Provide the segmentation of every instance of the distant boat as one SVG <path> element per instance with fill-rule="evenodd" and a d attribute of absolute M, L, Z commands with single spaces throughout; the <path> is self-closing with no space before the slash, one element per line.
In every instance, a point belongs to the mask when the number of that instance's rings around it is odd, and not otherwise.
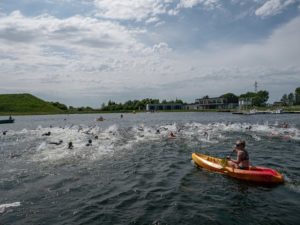
<path fill-rule="evenodd" d="M 10 118 L 6 120 L 0 120 L 0 124 L 13 123 L 14 123 L 14 119 Z"/>

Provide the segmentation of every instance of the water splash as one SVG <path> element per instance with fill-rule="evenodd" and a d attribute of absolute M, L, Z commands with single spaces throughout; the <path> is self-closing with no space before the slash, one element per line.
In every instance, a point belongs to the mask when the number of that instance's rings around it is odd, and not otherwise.
<path fill-rule="evenodd" d="M 134 148 L 135 145 L 143 143 L 160 142 L 167 141 L 171 131 L 176 135 L 176 139 L 188 144 L 202 146 L 208 146 L 220 143 L 231 138 L 233 132 L 240 135 L 247 135 L 257 142 L 259 142 L 264 138 L 280 138 L 284 140 L 300 141 L 299 130 L 296 128 L 283 128 L 277 125 L 263 124 L 239 123 L 210 123 L 206 124 L 194 122 L 181 124 L 175 123 L 149 126 L 142 123 L 134 125 L 130 127 L 120 127 L 116 123 L 106 128 L 98 126 L 73 125 L 64 127 L 44 127 L 39 126 L 37 129 L 31 130 L 24 129 L 20 131 L 12 131 L 8 132 L 8 138 L 12 141 L 9 143 L 20 144 L 35 142 L 38 143 L 30 159 L 35 162 L 48 162 L 53 163 L 68 160 L 74 161 L 83 159 L 90 160 L 97 160 L 107 156 L 112 156 L 115 152 L 128 150 Z M 73 142 L 74 149 L 68 149 L 68 142 Z M 2 147 L 8 144 L 7 142 L 0 142 Z M 58 142 L 62 139 L 62 143 L 58 145 L 52 144 Z M 86 146 L 90 139 L 92 142 L 91 146 Z M 48 136 L 42 136 L 46 133 L 52 133 Z M 18 140 L 17 142 L 12 140 Z"/>
<path fill-rule="evenodd" d="M 21 205 L 21 203 L 19 202 L 15 202 L 13 203 L 5 204 L 1 204 L 0 207 L 0 213 L 4 213 L 7 209 L 13 207 L 17 207 Z"/>

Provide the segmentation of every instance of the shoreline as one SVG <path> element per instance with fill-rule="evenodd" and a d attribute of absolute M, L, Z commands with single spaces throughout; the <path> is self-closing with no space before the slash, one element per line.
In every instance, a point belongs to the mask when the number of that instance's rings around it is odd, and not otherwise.
<path fill-rule="evenodd" d="M 274 108 L 267 108 L 263 107 L 265 108 L 254 108 L 246 110 L 241 111 L 237 109 L 213 109 L 191 110 L 162 110 L 151 112 L 152 111 L 138 110 L 129 110 L 107 111 L 98 110 L 90 111 L 73 111 L 51 112 L 0 112 L 0 116 L 32 116 L 37 115 L 35 116 L 42 115 L 62 115 L 83 114 L 103 114 L 116 113 L 120 114 L 124 113 L 128 114 L 145 113 L 167 113 L 174 112 L 181 113 L 192 112 L 196 112 L 200 113 L 207 112 L 230 113 L 239 115 L 242 114 L 246 114 L 251 110 L 255 109 L 257 112 L 264 111 L 268 111 L 277 110 Z M 300 106 L 292 107 L 283 107 L 281 113 L 277 113 L 278 116 L 278 114 L 300 114 Z M 276 114 L 276 113 L 267 113 L 270 114 Z M 256 113 L 259 114 L 261 113 Z"/>
<path fill-rule="evenodd" d="M 44 115 L 62 115 L 83 114 L 127 114 L 148 113 L 154 114 L 159 113 L 172 113 L 170 112 L 183 113 L 190 112 L 205 113 L 209 112 L 214 113 L 230 113 L 238 115 L 249 115 L 244 113 L 247 111 L 229 110 L 219 110 L 212 109 L 208 110 L 165 110 L 152 112 L 148 111 L 142 111 L 144 110 L 138 111 L 130 111 L 132 110 L 127 111 L 121 110 L 123 111 L 96 111 L 74 112 L 67 112 L 69 111 L 56 113 L 42 112 L 0 112 L 0 116 L 32 116 L 37 115 L 35 116 Z M 275 115 L 282 114 L 300 114 L 300 110 L 288 110 L 286 109 L 280 113 L 264 113 L 267 114 L 277 114 Z M 258 113 L 254 115 L 257 115 L 261 113 Z"/>

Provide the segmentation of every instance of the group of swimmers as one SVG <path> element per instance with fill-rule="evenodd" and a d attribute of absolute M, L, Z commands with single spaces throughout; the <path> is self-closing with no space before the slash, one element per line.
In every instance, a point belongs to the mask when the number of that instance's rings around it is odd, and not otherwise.
<path fill-rule="evenodd" d="M 58 140 L 60 141 L 52 141 L 47 144 L 55 145 L 57 146 L 62 144 L 63 142 L 63 140 Z M 74 142 L 70 141 L 68 143 L 68 149 L 72 149 L 74 148 L 73 143 Z M 51 132 L 49 131 L 47 132 L 42 134 L 42 136 L 51 136 Z M 87 144 L 84 146 L 92 146 L 92 139 L 89 139 Z M 93 138 L 98 139 L 98 136 L 97 135 Z"/>

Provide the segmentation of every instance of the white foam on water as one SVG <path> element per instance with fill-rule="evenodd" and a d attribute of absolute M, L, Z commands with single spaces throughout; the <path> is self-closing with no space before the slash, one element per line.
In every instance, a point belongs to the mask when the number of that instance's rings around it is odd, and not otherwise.
<path fill-rule="evenodd" d="M 257 136 L 259 135 L 253 134 L 250 136 L 256 141 L 261 141 L 261 137 Z"/>
<path fill-rule="evenodd" d="M 37 148 L 30 152 L 32 161 L 41 162 L 57 163 L 71 160 L 74 161 L 84 159 L 96 160 L 104 157 L 112 155 L 117 151 L 125 151 L 129 149 L 133 149 L 136 144 L 157 141 L 167 141 L 171 130 L 176 135 L 179 140 L 184 141 L 193 145 L 197 143 L 201 144 L 217 144 L 225 140 L 230 137 L 232 132 L 249 135 L 255 141 L 260 142 L 264 137 L 273 138 L 284 138 L 291 140 L 300 141 L 300 133 L 298 129 L 293 127 L 285 128 L 279 127 L 275 125 L 263 124 L 237 123 L 214 123 L 204 124 L 196 122 L 188 122 L 190 123 L 180 124 L 175 123 L 171 124 L 148 126 L 142 123 L 126 128 L 120 128 L 116 123 L 106 128 L 95 126 L 90 127 L 82 125 L 73 125 L 64 128 L 60 127 L 39 127 L 34 130 L 30 130 L 24 129 L 20 131 L 11 131 L 9 135 L 14 135 L 19 141 L 15 143 L 21 144 L 26 141 L 29 142 L 38 142 Z M 68 150 L 68 142 L 72 141 L 74 148 Z M 50 144 L 52 142 L 58 142 L 60 139 L 64 142 L 59 145 Z M 88 139 L 92 139 L 92 146 L 87 147 Z M 51 132 L 51 136 L 43 136 L 46 132 Z"/>
<path fill-rule="evenodd" d="M 300 184 L 297 184 L 290 178 L 285 174 L 283 174 L 283 175 L 285 182 L 285 187 L 286 187 L 290 190 L 297 193 L 300 193 Z"/>
<path fill-rule="evenodd" d="M 300 193 L 300 185 L 298 184 L 299 185 L 295 184 L 289 183 L 285 185 L 289 188 L 287 189 L 289 189 L 293 191 L 293 192 Z"/>
<path fill-rule="evenodd" d="M 15 203 L 1 204 L 0 207 L 0 213 L 4 213 L 6 210 L 7 209 L 13 207 L 17 207 L 21 205 L 21 203 L 19 202 L 13 202 Z"/>

